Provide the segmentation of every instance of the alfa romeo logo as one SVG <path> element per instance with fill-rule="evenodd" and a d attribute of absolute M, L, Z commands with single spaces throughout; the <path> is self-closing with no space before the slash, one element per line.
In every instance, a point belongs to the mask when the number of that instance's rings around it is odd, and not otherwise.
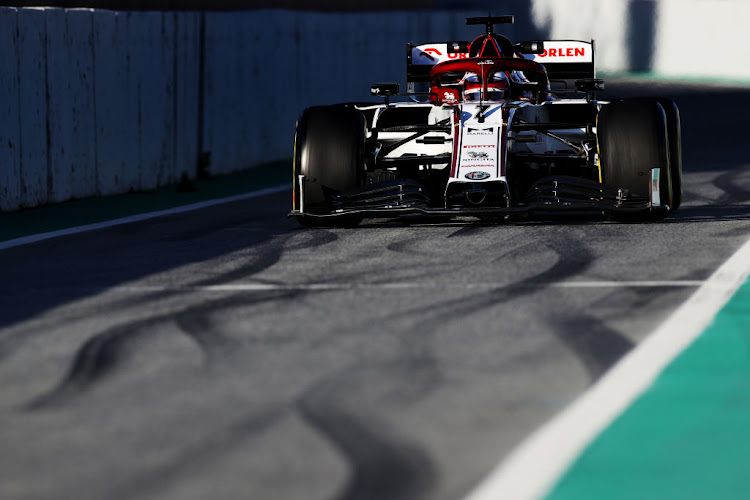
<path fill-rule="evenodd" d="M 486 172 L 480 171 L 473 171 L 466 174 L 465 175 L 466 178 L 472 180 L 482 180 L 486 179 L 490 177 L 490 174 Z"/>

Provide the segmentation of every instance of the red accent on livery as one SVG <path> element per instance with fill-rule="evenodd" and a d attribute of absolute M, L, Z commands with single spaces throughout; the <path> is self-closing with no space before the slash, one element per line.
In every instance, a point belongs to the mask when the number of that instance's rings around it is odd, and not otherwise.
<path fill-rule="evenodd" d="M 537 82 L 536 89 L 541 100 L 545 98 L 545 93 L 549 91 L 549 80 L 544 66 L 534 61 L 523 59 L 498 57 L 500 58 L 472 58 L 447 61 L 437 64 L 430 70 L 430 78 L 431 92 L 437 93 L 443 89 L 440 85 L 440 76 L 449 72 L 471 72 L 481 75 L 487 75 L 501 71 L 521 71 L 532 81 Z M 486 96 L 488 82 L 483 78 L 483 90 Z"/>
<path fill-rule="evenodd" d="M 453 144 L 453 152 L 451 172 L 451 178 L 455 177 L 457 168 L 458 160 L 458 153 L 460 149 L 458 145 L 460 138 L 460 131 L 459 127 L 460 123 L 460 118 L 459 114 L 458 107 L 454 107 L 453 120 L 454 133 Z"/>

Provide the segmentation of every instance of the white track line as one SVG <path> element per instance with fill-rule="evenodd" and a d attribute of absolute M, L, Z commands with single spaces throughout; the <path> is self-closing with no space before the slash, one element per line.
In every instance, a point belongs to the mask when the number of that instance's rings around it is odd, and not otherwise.
<path fill-rule="evenodd" d="M 500 289 L 512 286 L 520 286 L 516 283 L 455 283 L 449 284 L 441 283 L 392 282 L 388 283 L 232 283 L 213 285 L 196 286 L 186 285 L 125 285 L 105 288 L 109 291 L 140 292 L 202 291 L 209 292 L 276 291 L 336 291 L 357 290 L 432 289 L 436 288 L 449 289 L 463 289 L 467 290 L 480 289 L 487 290 Z M 601 288 L 678 287 L 689 288 L 704 285 L 703 281 L 686 280 L 682 281 L 632 281 L 628 282 L 608 281 L 574 281 L 564 282 L 520 284 L 521 287 L 538 288 L 550 287 L 555 288 Z"/>
<path fill-rule="evenodd" d="M 581 452 L 641 394 L 649 387 L 664 368 L 708 327 L 716 315 L 745 281 L 750 273 L 750 241 L 748 241 L 707 280 L 701 287 L 649 336 L 619 362 L 586 392 L 554 418 L 531 435 L 473 490 L 463 500 L 537 500 L 543 498 L 578 457 Z"/>
<path fill-rule="evenodd" d="M 195 203 L 154 212 L 144 213 L 107 221 L 42 233 L 0 242 L 0 250 L 38 242 L 48 239 L 111 227 L 118 225 L 141 221 L 164 216 L 177 214 L 232 202 L 258 197 L 283 191 L 290 188 L 286 186 L 278 186 L 249 193 Z"/>

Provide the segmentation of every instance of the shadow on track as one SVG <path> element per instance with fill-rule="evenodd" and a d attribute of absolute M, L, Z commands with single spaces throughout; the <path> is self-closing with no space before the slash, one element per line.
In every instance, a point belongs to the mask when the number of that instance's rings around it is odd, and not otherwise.
<path fill-rule="evenodd" d="M 0 251 L 4 264 L 0 272 L 0 328 L 35 317 L 49 309 L 103 292 L 108 289 L 194 263 L 209 260 L 238 251 L 248 251 L 248 269 L 242 271 L 248 274 L 261 271 L 277 262 L 283 251 L 284 237 L 296 228 L 295 222 L 286 219 L 272 196 L 217 206 L 208 209 L 170 216 L 47 240 L 37 243 Z M 198 285 L 210 284 L 222 274 L 217 271 L 215 276 L 195 277 Z M 0 336 L 0 359 L 5 355 L 6 348 L 14 339 Z"/>

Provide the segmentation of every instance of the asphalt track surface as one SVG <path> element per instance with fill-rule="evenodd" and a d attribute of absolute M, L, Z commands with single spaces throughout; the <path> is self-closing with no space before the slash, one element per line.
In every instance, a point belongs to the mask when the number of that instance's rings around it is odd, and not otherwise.
<path fill-rule="evenodd" d="M 662 86 L 618 80 L 612 92 L 674 96 L 682 111 L 686 200 L 678 212 L 659 224 L 622 224 L 575 218 L 491 225 L 470 222 L 429 223 L 417 218 L 395 221 L 367 221 L 357 229 L 304 229 L 286 218 L 290 193 L 284 192 L 196 211 L 52 239 L 0 252 L 0 499 L 206 499 L 405 500 L 461 498 L 529 433 L 565 407 L 668 316 L 750 236 L 750 162 L 746 160 L 745 117 L 750 109 L 750 89 L 687 86 Z"/>

